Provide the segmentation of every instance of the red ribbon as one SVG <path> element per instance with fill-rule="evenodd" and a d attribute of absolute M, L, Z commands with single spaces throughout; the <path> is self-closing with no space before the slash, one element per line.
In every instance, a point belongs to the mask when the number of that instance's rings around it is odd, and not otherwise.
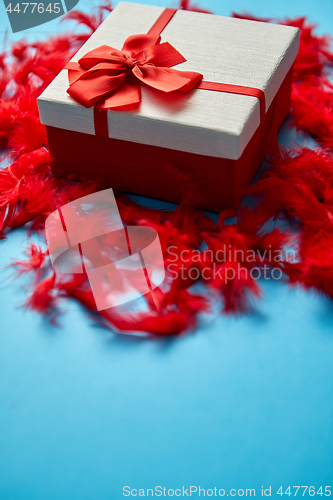
<path fill-rule="evenodd" d="M 167 93 L 175 91 L 188 92 L 201 81 L 203 77 L 200 73 L 172 69 L 170 68 L 187 60 L 168 42 L 160 44 L 161 37 L 147 34 L 129 36 L 120 50 L 104 45 L 93 50 L 81 57 L 78 63 L 69 63 L 66 67 L 69 71 L 68 75 L 70 85 L 67 91 L 72 98 L 87 108 L 97 104 L 103 109 L 117 108 L 126 106 L 139 104 L 141 99 L 140 82 L 156 89 Z"/>
<path fill-rule="evenodd" d="M 78 63 L 70 62 L 67 66 L 70 86 L 67 91 L 75 100 L 87 107 L 95 105 L 94 111 L 95 134 L 108 137 L 108 128 L 106 110 L 110 108 L 120 108 L 125 106 L 138 104 L 141 100 L 140 81 L 154 88 L 165 92 L 180 91 L 187 92 L 195 87 L 209 91 L 215 91 L 246 95 L 258 98 L 260 105 L 260 116 L 261 122 L 266 112 L 265 94 L 261 89 L 217 82 L 202 81 L 203 76 L 198 73 L 174 70 L 170 68 L 187 60 L 169 43 L 160 43 L 160 35 L 178 9 L 165 8 L 162 13 L 150 29 L 147 35 L 134 35 L 127 38 L 121 51 L 105 45 L 91 51 L 81 58 Z"/>

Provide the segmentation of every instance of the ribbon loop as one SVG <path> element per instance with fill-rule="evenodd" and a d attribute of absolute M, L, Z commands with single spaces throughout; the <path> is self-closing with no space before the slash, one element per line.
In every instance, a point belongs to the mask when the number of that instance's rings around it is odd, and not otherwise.
<path fill-rule="evenodd" d="M 134 54 L 137 54 L 145 49 L 149 47 L 154 46 L 160 43 L 161 37 L 152 35 L 144 34 L 138 34 L 136 35 L 132 35 L 127 38 L 122 48 L 122 51 L 128 51 Z"/>

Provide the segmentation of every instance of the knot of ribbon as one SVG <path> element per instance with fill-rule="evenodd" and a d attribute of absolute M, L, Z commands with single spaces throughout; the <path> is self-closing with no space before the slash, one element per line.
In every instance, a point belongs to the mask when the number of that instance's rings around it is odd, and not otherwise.
<path fill-rule="evenodd" d="M 102 109 L 116 108 L 140 104 L 141 97 L 140 82 L 166 93 L 177 91 L 188 92 L 200 82 L 203 77 L 200 73 L 170 69 L 175 66 L 187 60 L 168 42 L 160 43 L 161 37 L 148 34 L 137 34 L 127 38 L 121 50 L 116 49 L 106 45 L 101 46 L 89 52 L 79 59 L 78 63 L 72 62 L 67 64 L 69 83 L 68 94 L 75 100 L 87 108 L 96 105 Z"/>

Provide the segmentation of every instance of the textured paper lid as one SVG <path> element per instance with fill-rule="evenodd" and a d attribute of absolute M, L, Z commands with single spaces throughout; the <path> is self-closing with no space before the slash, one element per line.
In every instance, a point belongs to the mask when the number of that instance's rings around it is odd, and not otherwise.
<path fill-rule="evenodd" d="M 204 74 L 204 80 L 258 88 L 264 91 L 268 108 L 293 63 L 298 51 L 299 33 L 298 28 L 180 10 L 179 9 L 161 34 L 162 42 L 168 41 L 188 60 L 174 69 L 196 71 Z M 109 136 L 113 138 L 216 157 L 235 160 L 239 158 L 260 123 L 260 107 L 258 99 L 254 97 L 195 89 L 190 94 L 178 93 L 171 98 L 142 84 L 142 99 L 139 109 L 133 112 L 108 111 Z M 120 49 L 128 36 L 147 32 L 165 8 L 121 2 L 71 60 L 76 61 L 89 51 L 102 45 L 108 45 Z M 42 124 L 94 135 L 93 108 L 86 108 L 77 103 L 67 94 L 68 82 L 67 70 L 63 69 L 37 100 Z"/>

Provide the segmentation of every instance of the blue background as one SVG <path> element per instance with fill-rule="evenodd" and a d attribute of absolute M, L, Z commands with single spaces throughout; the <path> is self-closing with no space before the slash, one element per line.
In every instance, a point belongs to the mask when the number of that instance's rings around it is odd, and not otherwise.
<path fill-rule="evenodd" d="M 123 485 L 138 488 L 197 486 L 204 488 L 256 488 L 256 496 L 260 496 L 262 487 L 272 486 L 272 496 L 278 498 L 277 489 L 295 485 L 333 486 L 333 306 L 330 301 L 280 282 L 263 282 L 264 294 L 255 314 L 237 318 L 216 315 L 204 318 L 200 327 L 195 333 L 173 339 L 152 340 L 114 334 L 95 325 L 77 303 L 69 303 L 67 313 L 60 318 L 61 328 L 54 327 L 38 315 L 18 307 L 24 300 L 23 279 L 15 282 L 8 278 L 12 271 L 4 268 L 1 273 L 0 300 L 0 500 L 88 500 L 121 499 Z M 271 4 L 263 0 L 226 2 L 202 0 L 201 5 L 220 14 L 248 11 L 256 15 L 286 17 L 305 15 L 319 24 L 318 33 L 333 32 L 333 1 L 281 1 Z M 0 242 L 0 260 L 2 269 L 13 258 L 20 258 L 27 238 L 25 230 L 19 229 L 10 234 L 8 240 Z M 23 33 L 29 39 L 69 29 L 55 21 Z M 22 35 L 12 35 L 2 3 L 0 13 L 1 36 L 7 45 Z M 285 143 L 295 139 L 303 143 L 305 138 L 285 128 L 279 137 Z M 89 10 L 90 4 L 81 0 L 79 7 Z M 154 0 L 154 4 L 171 5 Z"/>

